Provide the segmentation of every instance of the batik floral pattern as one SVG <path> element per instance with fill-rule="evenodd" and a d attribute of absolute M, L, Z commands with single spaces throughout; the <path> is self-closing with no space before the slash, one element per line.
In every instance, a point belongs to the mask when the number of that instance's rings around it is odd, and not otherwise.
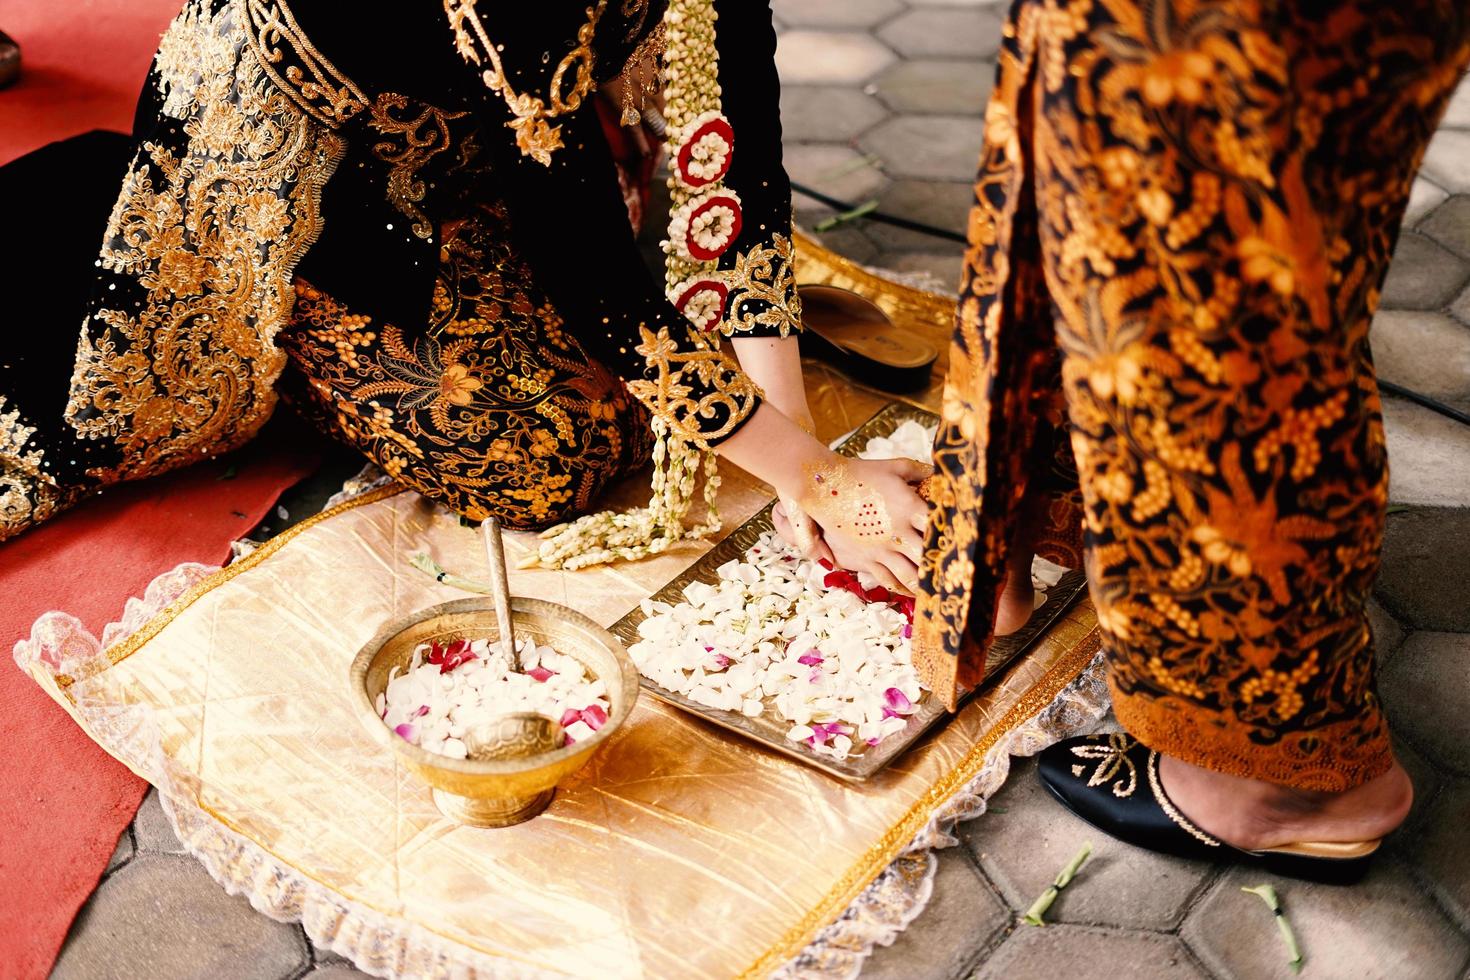
<path fill-rule="evenodd" d="M 491 514 L 513 529 L 540 528 L 586 512 L 611 479 L 640 467 L 650 454 L 652 433 L 647 414 L 613 373 L 586 354 L 534 283 L 513 249 L 501 210 L 481 209 L 454 230 L 446 243 L 431 310 L 423 323 L 381 324 L 299 279 L 293 322 L 281 339 L 294 368 L 287 377 L 287 396 L 329 433 L 365 452 L 396 480 L 478 522 Z"/>
<path fill-rule="evenodd" d="M 1010 533 L 1051 443 L 1042 424 L 1059 374 L 1085 509 L 1086 565 L 1110 661 L 1116 713 L 1125 727 L 1151 747 L 1221 771 L 1323 790 L 1342 790 L 1382 772 L 1390 762 L 1386 727 L 1373 689 L 1371 639 L 1363 608 L 1378 565 L 1389 473 L 1367 331 L 1419 159 L 1470 52 L 1470 13 L 1450 0 L 1416 0 L 1387 6 L 1356 0 L 1299 5 L 1233 0 L 1034 0 L 1016 5 L 1006 30 L 996 91 L 986 115 L 983 155 L 937 455 L 941 475 L 923 570 L 928 597 L 919 606 L 915 655 L 942 692 L 973 678 L 967 630 L 986 635 Z"/>

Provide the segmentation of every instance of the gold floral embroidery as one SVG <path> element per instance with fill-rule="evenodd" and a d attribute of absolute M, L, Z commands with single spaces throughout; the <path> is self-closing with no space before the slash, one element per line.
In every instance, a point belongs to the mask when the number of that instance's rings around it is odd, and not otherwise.
<path fill-rule="evenodd" d="M 777 328 L 782 338 L 801 329 L 801 304 L 795 281 L 794 247 L 790 238 L 777 232 L 769 245 L 758 245 L 736 256 L 734 267 L 719 274 L 730 290 L 725 315 L 720 331 L 728 336 L 758 329 Z"/>
<path fill-rule="evenodd" d="M 408 97 L 394 93 L 383 93 L 373 102 L 369 126 L 390 138 L 373 144 L 372 153 L 390 166 L 387 191 L 388 200 L 402 213 L 413 220 L 412 231 L 418 237 L 429 240 L 434 234 L 435 226 L 418 206 L 424 200 L 427 185 L 417 175 L 427 162 L 453 145 L 448 122 L 466 116 L 466 112 L 451 112 L 421 102 L 411 105 Z"/>
<path fill-rule="evenodd" d="M 136 311 L 100 307 L 84 323 L 65 417 L 82 439 L 111 439 L 121 455 L 116 465 L 91 469 L 90 476 L 106 481 L 159 472 L 241 445 L 264 423 L 275 403 L 273 387 L 285 360 L 272 341 L 290 313 L 292 269 L 319 233 L 320 192 L 346 147 L 342 140 L 310 118 L 270 83 L 248 47 L 239 4 L 224 6 L 214 17 L 203 16 L 204 4 L 193 4 L 176 19 L 163 43 L 174 78 L 194 77 L 194 101 L 180 110 L 189 144 L 180 154 L 156 143 L 145 143 L 128 170 L 106 231 L 99 265 L 132 278 L 145 299 Z M 192 68 L 183 52 L 193 52 Z"/>
<path fill-rule="evenodd" d="M 560 128 L 547 122 L 578 109 L 594 84 L 593 72 L 595 55 L 592 44 L 598 23 L 607 5 L 607 0 L 600 0 L 586 11 L 587 22 L 578 30 L 576 45 L 558 64 L 552 75 L 546 99 L 527 93 L 517 93 L 510 84 L 497 45 L 489 38 L 476 10 L 476 0 L 445 0 L 445 11 L 455 36 L 455 49 L 468 62 L 475 65 L 488 64 L 481 74 L 484 84 L 504 100 L 513 118 L 507 125 L 515 131 L 518 146 L 523 154 L 545 165 L 550 166 L 552 154 L 563 146 Z M 572 88 L 566 91 L 566 75 L 573 72 Z"/>
<path fill-rule="evenodd" d="M 656 379 L 628 381 L 629 390 L 655 414 L 666 420 L 675 436 L 703 449 L 708 449 L 708 443 L 734 431 L 755 408 L 763 393 L 725 354 L 691 333 L 689 349 L 680 351 L 665 326 L 655 333 L 645 326 L 640 326 L 641 341 L 636 350 L 656 372 Z M 727 415 L 719 428 L 701 430 L 699 421 L 716 417 L 721 411 Z M 697 394 L 690 381 L 698 381 L 705 393 Z"/>
<path fill-rule="evenodd" d="M 6 411 L 7 399 L 0 394 L 0 540 L 4 540 L 47 518 L 62 506 L 66 495 L 43 473 L 44 455 L 42 451 L 28 445 L 37 428 L 23 423 L 18 409 Z"/>
<path fill-rule="evenodd" d="M 1112 733 L 1103 740 L 1075 746 L 1070 750 L 1074 756 L 1097 763 L 1087 780 L 1087 784 L 1090 789 L 1112 781 L 1111 791 L 1117 798 L 1130 798 L 1137 789 L 1138 779 L 1137 768 L 1128 754 L 1136 743 L 1125 734 Z M 1080 779 L 1087 766 L 1079 764 L 1072 767 L 1072 773 Z"/>
<path fill-rule="evenodd" d="M 299 26 L 288 4 L 281 0 L 244 0 L 250 23 L 246 34 L 265 74 L 303 109 L 320 122 L 335 128 L 360 113 L 368 105 L 368 99 L 360 89 L 319 52 Z"/>

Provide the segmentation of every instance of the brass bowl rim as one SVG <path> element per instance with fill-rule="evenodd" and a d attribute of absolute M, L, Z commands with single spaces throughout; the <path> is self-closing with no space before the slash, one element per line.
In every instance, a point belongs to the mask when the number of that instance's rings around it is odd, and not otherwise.
<path fill-rule="evenodd" d="M 612 706 L 607 722 L 590 737 L 553 751 L 507 760 L 483 760 L 457 759 L 421 748 L 398 736 L 380 717 L 365 687 L 368 667 L 390 639 L 406 629 L 437 617 L 470 612 L 495 612 L 489 598 L 468 598 L 441 603 L 401 617 L 386 624 L 360 649 L 351 664 L 349 675 L 360 718 L 382 742 L 386 738 L 389 749 L 413 763 L 458 773 L 481 776 L 508 775 L 537 770 L 593 750 L 613 734 L 630 715 L 640 694 L 640 675 L 621 641 L 582 613 L 562 605 L 531 597 L 511 596 L 512 613 L 526 612 L 566 621 L 603 639 L 618 666 L 616 678 L 597 676 L 610 687 L 615 680 L 624 695 Z"/>

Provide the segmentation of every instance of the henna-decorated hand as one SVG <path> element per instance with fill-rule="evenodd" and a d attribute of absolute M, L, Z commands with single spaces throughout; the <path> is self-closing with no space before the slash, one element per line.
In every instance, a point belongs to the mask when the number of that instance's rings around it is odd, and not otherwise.
<path fill-rule="evenodd" d="M 886 586 L 912 594 L 917 588 L 924 532 L 929 509 L 913 485 L 932 474 L 932 466 L 912 460 L 855 460 L 833 455 L 823 462 L 806 467 L 807 483 L 795 497 L 797 505 L 818 525 L 835 564 L 851 570 L 868 572 Z"/>

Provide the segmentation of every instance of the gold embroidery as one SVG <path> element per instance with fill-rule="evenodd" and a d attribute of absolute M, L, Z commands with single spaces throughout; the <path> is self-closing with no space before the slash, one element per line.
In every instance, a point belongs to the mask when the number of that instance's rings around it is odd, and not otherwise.
<path fill-rule="evenodd" d="M 194 51 L 198 98 L 182 115 L 188 146 L 179 155 L 157 143 L 144 143 L 124 180 L 105 235 L 100 266 L 133 277 L 146 299 L 136 311 L 100 308 L 84 323 L 65 417 L 82 439 L 113 439 L 121 457 L 115 466 L 93 468 L 88 474 L 105 481 L 159 472 L 241 445 L 263 424 L 275 405 L 273 386 L 285 359 L 272 340 L 291 312 L 293 268 L 320 232 L 319 193 L 346 148 L 341 139 L 309 118 L 291 99 L 267 83 L 262 68 L 244 44 L 245 25 L 228 6 L 213 18 L 201 18 L 196 4 L 174 21 L 163 46 L 173 52 Z M 175 71 L 188 66 L 175 58 Z"/>
<path fill-rule="evenodd" d="M 586 11 L 587 21 L 578 31 L 577 44 L 557 65 L 550 82 L 547 100 L 530 94 L 515 92 L 508 79 L 496 44 L 490 40 L 475 9 L 476 0 L 445 0 L 445 10 L 455 37 L 455 49 L 469 64 L 480 65 L 488 61 L 489 65 L 482 73 L 482 80 L 489 89 L 503 98 L 514 120 L 506 125 L 516 131 L 517 144 L 522 153 L 549 167 L 552 154 L 563 146 L 560 126 L 552 126 L 546 121 L 577 110 L 592 87 L 595 58 L 592 43 L 598 23 L 607 5 L 607 0 L 600 0 Z M 571 89 L 564 93 L 567 72 L 575 72 Z"/>
<path fill-rule="evenodd" d="M 1161 808 L 1174 823 L 1189 834 L 1208 846 L 1219 847 L 1221 842 L 1194 825 L 1175 807 L 1164 791 L 1158 773 L 1159 754 L 1151 749 L 1148 755 L 1146 767 L 1152 791 Z"/>
<path fill-rule="evenodd" d="M 763 393 L 722 351 L 710 347 L 700 338 L 690 334 L 691 349 L 680 351 L 664 326 L 655 334 L 645 326 L 640 326 L 641 342 L 636 350 L 657 373 L 656 381 L 634 380 L 628 382 L 629 390 L 656 415 L 666 420 L 675 436 L 702 449 L 708 449 L 708 440 L 717 439 L 734 431 L 755 408 Z M 728 413 L 723 425 L 713 431 L 700 429 L 700 420 L 709 420 L 722 410 Z M 695 379 L 709 392 L 698 396 L 688 382 Z"/>
<path fill-rule="evenodd" d="M 794 248 L 790 238 L 777 232 L 769 246 L 759 245 L 736 257 L 734 268 L 719 274 L 729 289 L 729 297 L 721 332 L 728 336 L 761 328 L 777 328 L 782 338 L 801 329 L 801 305 L 794 274 Z"/>
<path fill-rule="evenodd" d="M 0 394 L 0 540 L 4 540 L 49 517 L 62 506 L 66 495 L 55 486 L 54 481 L 43 474 L 44 459 L 42 450 L 27 447 L 37 428 L 24 424 L 17 409 L 6 411 L 7 399 Z"/>
<path fill-rule="evenodd" d="M 410 110 L 408 97 L 394 93 L 382 93 L 371 106 L 370 127 L 390 137 L 371 146 L 374 156 L 390 165 L 387 197 L 396 209 L 413 220 L 412 231 L 418 237 L 429 240 L 434 234 L 435 226 L 418 206 L 425 198 L 426 183 L 416 175 L 427 162 L 453 144 L 447 121 L 465 117 L 465 112 L 449 112 L 428 104 L 416 103 Z"/>
<path fill-rule="evenodd" d="M 1111 792 L 1118 798 L 1125 799 L 1132 796 L 1138 785 L 1136 767 L 1127 754 L 1135 743 L 1128 735 L 1115 733 L 1107 736 L 1105 742 L 1096 742 L 1075 746 L 1071 749 L 1073 756 L 1098 763 L 1086 782 L 1092 789 L 1112 780 Z M 1072 773 L 1080 778 L 1086 766 L 1073 766 Z"/>
<path fill-rule="evenodd" d="M 322 123 L 335 128 L 359 113 L 367 106 L 368 99 L 359 88 L 318 51 L 298 25 L 288 5 L 282 0 L 245 0 L 250 23 L 246 36 L 266 75 L 304 110 Z M 278 46 L 284 40 L 285 48 Z"/>

